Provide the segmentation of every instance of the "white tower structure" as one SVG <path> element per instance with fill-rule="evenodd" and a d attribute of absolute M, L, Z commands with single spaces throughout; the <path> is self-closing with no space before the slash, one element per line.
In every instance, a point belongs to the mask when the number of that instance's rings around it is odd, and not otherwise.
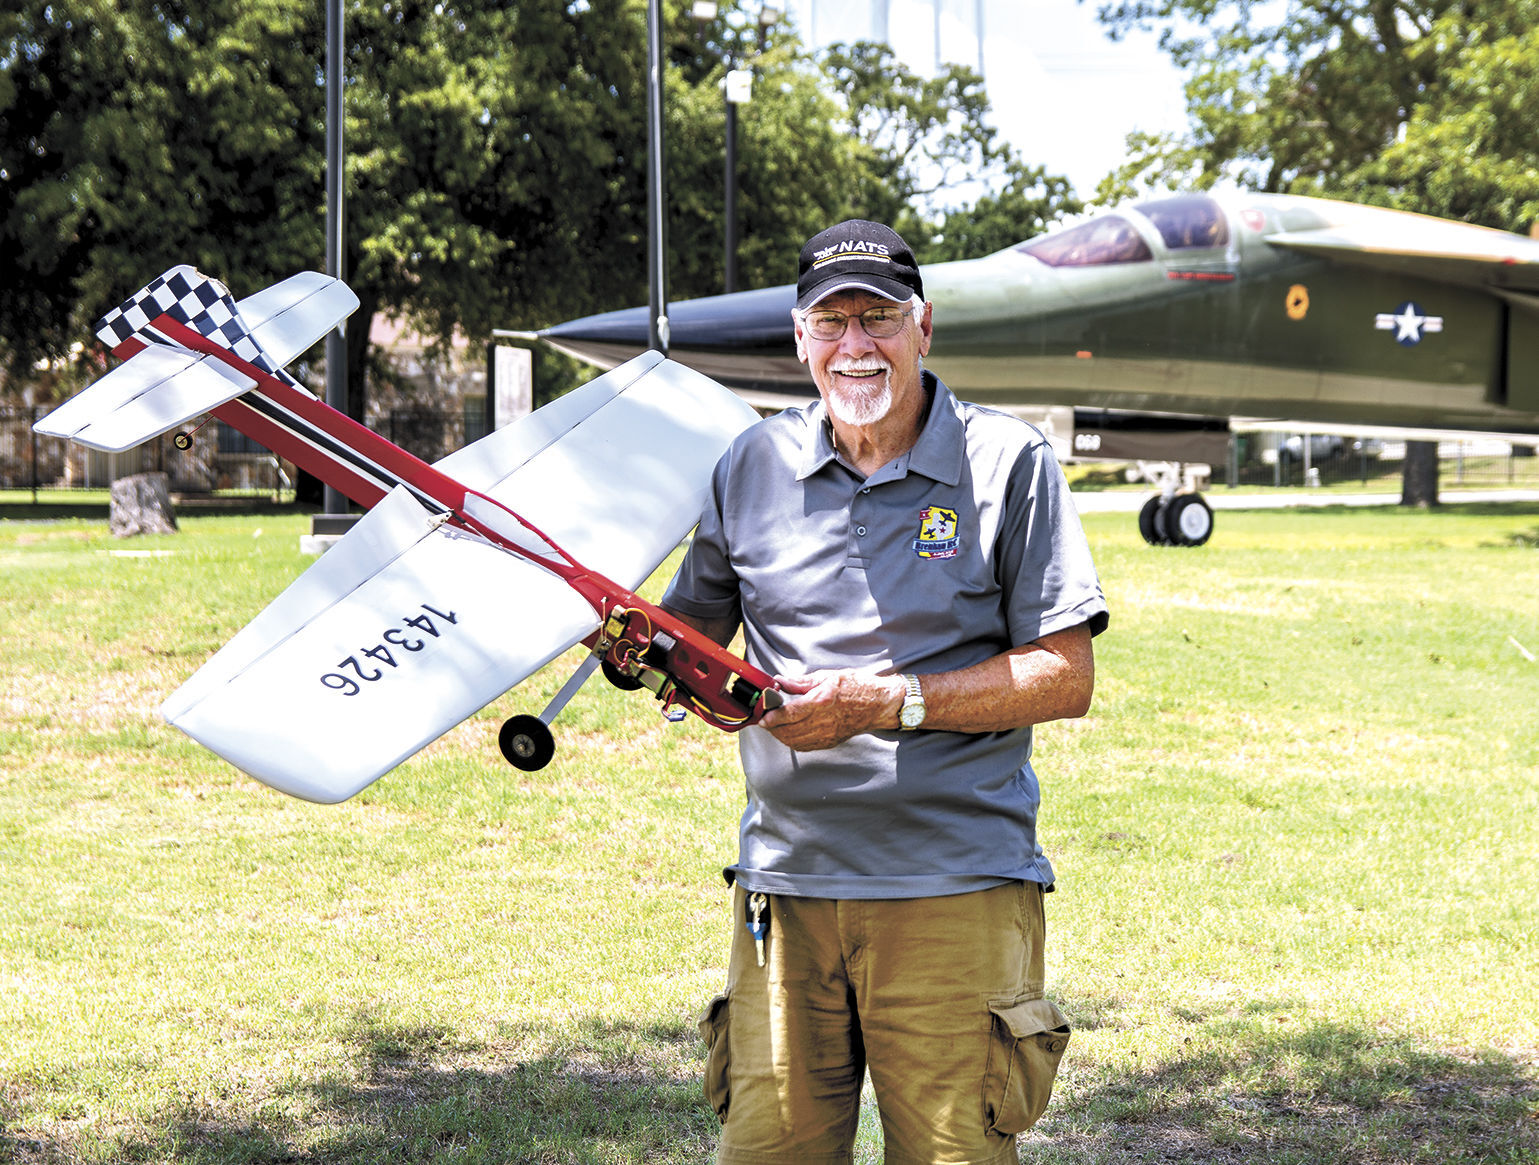
<path fill-rule="evenodd" d="M 1113 43 L 1097 20 L 1094 6 L 1075 0 L 781 0 L 807 45 L 816 50 L 837 42 L 871 40 L 889 44 L 898 59 L 923 76 L 934 76 L 943 64 L 971 66 L 984 77 L 992 109 L 990 121 L 1028 162 L 1069 176 L 1083 195 L 1092 192 L 1098 180 L 1125 158 L 1125 135 L 1132 129 L 1160 132 L 1180 130 L 1186 122 L 1182 77 L 1159 48 L 1156 33 L 1132 31 Z"/>
<path fill-rule="evenodd" d="M 945 64 L 966 64 L 984 73 L 988 0 L 788 0 L 786 5 L 808 46 L 820 48 L 836 42 L 875 41 L 890 45 L 898 59 L 925 76 L 933 75 Z"/>

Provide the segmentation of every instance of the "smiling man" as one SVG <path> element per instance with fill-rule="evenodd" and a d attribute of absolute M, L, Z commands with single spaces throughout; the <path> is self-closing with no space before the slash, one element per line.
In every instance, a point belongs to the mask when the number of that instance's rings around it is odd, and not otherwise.
<path fill-rule="evenodd" d="M 1030 761 L 1033 724 L 1086 714 L 1095 682 L 1091 638 L 1106 626 L 1107 608 L 1064 478 L 1042 433 L 1012 417 L 958 401 L 923 364 L 934 334 L 920 271 L 903 239 L 883 225 L 852 219 L 818 234 L 802 249 L 794 325 L 799 358 L 807 364 L 821 401 L 768 418 L 738 439 L 719 463 L 697 533 L 663 604 L 723 644 L 742 626 L 747 659 L 780 677 L 789 699 L 739 736 L 748 794 L 732 882 L 735 924 L 726 991 L 705 1013 L 706 1091 L 723 1122 L 718 1161 L 759 1165 L 849 1162 L 867 1068 L 881 1113 L 887 1162 L 988 1165 L 1016 1161 L 1015 1136 L 1040 1117 L 1069 1034 L 1065 1018 L 1043 995 L 1043 897 L 1054 875 L 1035 833 L 1040 793 Z"/>

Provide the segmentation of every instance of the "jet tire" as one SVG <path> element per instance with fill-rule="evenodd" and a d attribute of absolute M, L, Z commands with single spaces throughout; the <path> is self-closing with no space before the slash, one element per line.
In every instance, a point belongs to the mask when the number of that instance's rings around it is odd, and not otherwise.
<path fill-rule="evenodd" d="M 1141 508 L 1138 518 L 1139 533 L 1150 546 L 1168 545 L 1163 528 L 1162 514 L 1166 499 L 1159 494 L 1149 498 Z"/>
<path fill-rule="evenodd" d="M 516 715 L 504 722 L 499 733 L 498 743 L 503 756 L 514 767 L 524 771 L 536 771 L 546 766 L 553 757 L 555 749 L 553 736 L 548 726 L 536 716 Z"/>
<path fill-rule="evenodd" d="M 1196 547 L 1205 544 L 1211 536 L 1214 528 L 1214 518 L 1211 508 L 1200 494 L 1192 493 L 1173 497 L 1162 514 L 1163 527 L 1170 544 L 1185 547 Z"/>

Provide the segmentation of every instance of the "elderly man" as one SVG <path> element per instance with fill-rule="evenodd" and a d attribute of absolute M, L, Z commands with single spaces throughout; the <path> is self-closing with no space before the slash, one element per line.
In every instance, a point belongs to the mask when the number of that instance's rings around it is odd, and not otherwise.
<path fill-rule="evenodd" d="M 791 698 L 739 738 L 748 791 L 737 862 L 725 872 L 734 889 L 735 924 L 727 990 L 706 1012 L 707 1093 L 723 1122 L 719 1162 L 798 1165 L 850 1161 L 864 1073 L 870 1068 L 889 1163 L 1015 1162 L 1015 1139 L 1044 1109 L 1069 1027 L 1044 993 L 1042 898 L 1054 876 L 1035 835 L 1039 790 L 1030 759 L 1033 724 L 1086 714 L 1094 683 L 1091 637 L 1106 626 L 1106 604 L 1060 469 L 1040 432 L 1015 418 L 960 402 L 921 362 L 932 344 L 932 314 L 912 252 L 891 228 L 859 220 L 840 223 L 811 239 L 801 252 L 794 334 L 821 401 L 768 418 L 738 439 L 719 463 L 697 534 L 663 604 L 723 644 L 742 626 L 747 659 L 779 677 Z"/>

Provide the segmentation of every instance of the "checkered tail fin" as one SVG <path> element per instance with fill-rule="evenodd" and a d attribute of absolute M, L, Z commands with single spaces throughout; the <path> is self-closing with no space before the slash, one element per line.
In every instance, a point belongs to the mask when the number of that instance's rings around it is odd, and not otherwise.
<path fill-rule="evenodd" d="M 259 368 L 296 387 L 298 383 L 257 342 L 224 284 L 184 264 L 169 269 L 97 321 L 94 330 L 99 339 L 121 357 L 131 356 L 147 344 L 178 346 L 155 329 L 152 323 L 163 314 L 195 330 Z"/>

